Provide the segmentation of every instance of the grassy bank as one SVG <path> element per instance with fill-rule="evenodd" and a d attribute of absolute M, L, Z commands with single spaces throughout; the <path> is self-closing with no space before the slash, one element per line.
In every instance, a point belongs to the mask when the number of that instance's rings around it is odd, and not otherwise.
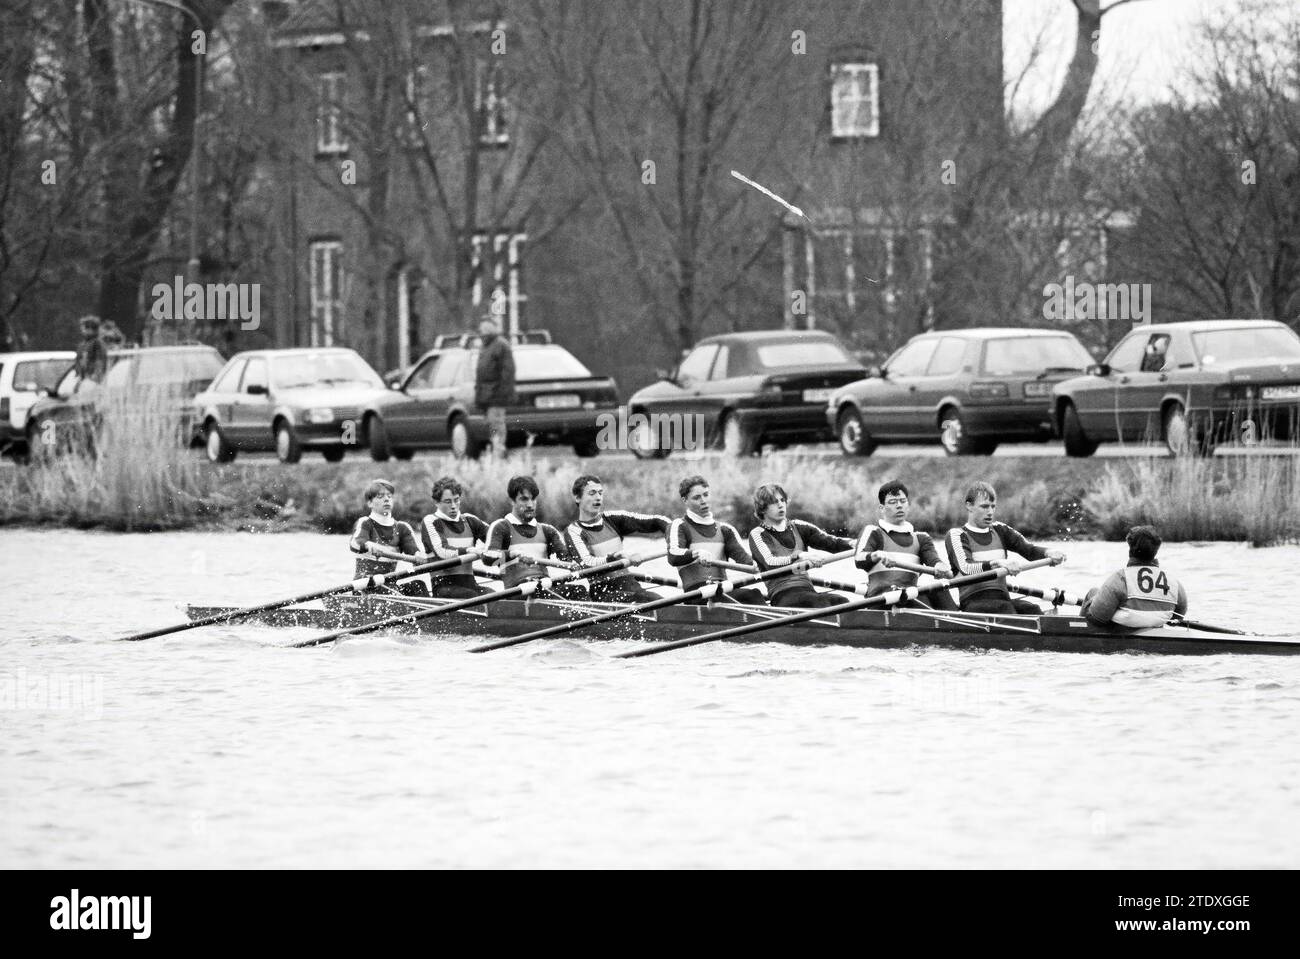
<path fill-rule="evenodd" d="M 912 489 L 913 519 L 919 528 L 942 530 L 964 521 L 963 491 L 975 478 L 991 481 L 1000 493 L 1000 516 L 1027 534 L 1050 539 L 1091 538 L 1120 539 L 1133 523 L 1153 523 L 1167 540 L 1233 540 L 1262 545 L 1300 541 L 1300 471 L 1294 458 L 1273 456 L 1194 459 L 1069 460 L 1062 458 L 904 458 L 848 460 L 836 457 L 656 461 L 549 459 L 520 452 L 505 462 L 458 462 L 444 456 L 378 464 L 354 454 L 341 464 L 306 462 L 290 467 L 266 464 L 212 466 L 172 443 L 168 424 L 156 415 L 146 429 L 104 436 L 99 457 L 85 452 L 0 473 L 0 524 L 45 524 L 126 531 L 189 528 L 346 531 L 364 510 L 361 492 L 369 480 L 380 475 L 393 481 L 399 490 L 398 514 L 412 520 L 433 509 L 428 490 L 436 477 L 451 472 L 466 486 L 464 508 L 490 520 L 506 512 L 506 481 L 517 472 L 534 473 L 542 487 L 541 516 L 552 523 L 566 522 L 573 511 L 568 489 L 580 472 L 598 472 L 606 486 L 608 506 L 676 514 L 682 508 L 675 489 L 682 476 L 699 471 L 711 480 L 716 512 L 744 532 L 753 525 L 749 494 L 759 482 L 778 482 L 791 493 L 794 514 L 837 532 L 856 532 L 875 512 L 875 489 L 884 479 L 901 478 Z"/>

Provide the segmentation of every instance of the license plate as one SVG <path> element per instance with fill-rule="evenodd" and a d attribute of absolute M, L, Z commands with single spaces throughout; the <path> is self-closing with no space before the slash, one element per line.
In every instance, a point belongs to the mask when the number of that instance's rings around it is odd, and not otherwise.
<path fill-rule="evenodd" d="M 537 408 L 546 409 L 555 409 L 576 408 L 581 405 L 580 397 L 576 394 L 554 394 L 552 395 L 543 395 L 536 397 L 535 404 Z"/>
<path fill-rule="evenodd" d="M 1295 385 L 1277 386 L 1268 386 L 1262 387 L 1260 392 L 1261 398 L 1266 400 L 1289 399 L 1300 399 L 1300 384 Z"/>
<path fill-rule="evenodd" d="M 1024 395 L 1027 397 L 1045 397 L 1051 394 L 1052 384 L 1039 381 L 1041 382 L 1028 382 L 1024 384 Z"/>
<path fill-rule="evenodd" d="M 822 389 L 807 389 L 803 391 L 802 396 L 804 402 L 815 403 L 823 403 L 828 402 L 834 390 L 830 388 L 824 388 Z"/>

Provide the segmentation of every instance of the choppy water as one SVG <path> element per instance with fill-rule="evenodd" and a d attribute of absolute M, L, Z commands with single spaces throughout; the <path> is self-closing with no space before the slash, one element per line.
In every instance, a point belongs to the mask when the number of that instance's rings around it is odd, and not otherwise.
<path fill-rule="evenodd" d="M 216 628 L 131 645 L 110 642 L 112 636 L 177 620 L 176 601 L 251 603 L 343 581 L 351 573 L 343 539 L 311 535 L 165 534 L 130 536 L 69 532 L 3 531 L 0 536 L 4 623 L 0 628 L 0 867 L 517 866 L 872 866 L 1295 867 L 1300 861 L 1300 748 L 1300 657 L 1176 657 L 825 649 L 713 644 L 641 660 L 610 659 L 624 645 L 563 640 L 473 657 L 456 641 L 359 637 L 328 649 L 279 649 L 291 633 L 247 626 Z M 1272 632 L 1300 632 L 1299 549 L 1173 544 L 1161 558 L 1185 580 L 1201 618 Z M 1085 588 L 1122 560 L 1123 544 L 1077 543 L 1064 570 L 1038 571 L 1035 582 Z"/>

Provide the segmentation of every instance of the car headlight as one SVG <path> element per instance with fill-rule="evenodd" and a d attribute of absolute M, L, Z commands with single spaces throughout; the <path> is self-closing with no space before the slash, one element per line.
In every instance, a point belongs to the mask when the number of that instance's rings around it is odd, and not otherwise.
<path fill-rule="evenodd" d="M 317 424 L 326 424 L 331 423 L 334 419 L 334 412 L 332 408 L 324 407 L 317 407 L 307 411 L 307 419 L 310 423 Z"/>

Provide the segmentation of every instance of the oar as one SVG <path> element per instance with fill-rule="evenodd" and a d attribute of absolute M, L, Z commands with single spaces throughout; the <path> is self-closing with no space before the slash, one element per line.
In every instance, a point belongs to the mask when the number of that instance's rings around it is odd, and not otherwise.
<path fill-rule="evenodd" d="M 1005 586 L 1009 591 L 1042 599 L 1051 602 L 1053 606 L 1065 605 L 1082 606 L 1082 599 L 1062 589 L 1043 589 L 1006 581 Z M 941 575 L 936 568 L 887 557 L 881 560 L 882 565 L 937 577 Z M 1032 564 L 1023 569 L 1032 568 Z M 1042 565 L 1041 559 L 1037 564 Z"/>
<path fill-rule="evenodd" d="M 479 556 L 478 552 L 470 551 L 461 556 L 427 563 L 405 572 L 396 571 L 359 578 L 339 586 L 295 596 L 243 609 L 232 610 L 180 624 L 122 637 L 120 641 L 136 641 L 153 638 L 195 628 L 234 621 L 275 609 L 349 591 L 362 591 L 374 589 L 388 582 L 469 563 Z"/>
<path fill-rule="evenodd" d="M 751 623 L 681 640 L 647 646 L 617 654 L 613 658 L 635 658 L 753 633 L 777 626 L 833 616 L 860 609 L 892 605 L 941 589 L 955 588 L 992 579 L 1004 579 L 1007 574 L 1005 569 L 1000 568 L 951 579 L 943 579 L 924 585 L 896 589 L 874 597 L 849 600 L 841 604 L 790 615 L 784 618 Z M 1029 564 L 1026 568 L 1052 564 L 1050 560 L 1045 559 Z"/>
<path fill-rule="evenodd" d="M 747 564 L 737 563 L 725 560 L 708 558 L 703 565 L 708 565 L 720 568 L 746 573 L 753 573 L 758 571 L 758 566 L 751 564 Z"/>
<path fill-rule="evenodd" d="M 577 578 L 578 572 L 561 572 L 551 577 L 528 581 L 507 589 L 451 602 L 440 606 L 340 630 L 315 638 L 292 644 L 293 649 L 320 645 L 348 636 L 382 630 L 393 626 L 409 624 L 431 616 L 443 614 L 512 597 L 526 597 L 540 590 L 548 589 L 553 585 Z M 628 557 L 584 570 L 584 575 L 588 576 L 612 571 L 665 556 L 668 550 L 664 549 L 656 553 L 637 557 Z"/>
<path fill-rule="evenodd" d="M 1237 635 L 1252 635 L 1247 632 L 1231 628 L 1208 624 L 1176 616 L 1170 620 L 1169 625 L 1180 626 L 1207 632 Z"/>
<path fill-rule="evenodd" d="M 696 598 L 712 598 L 720 593 L 725 594 L 736 588 L 760 582 L 778 576 L 806 570 L 818 565 L 850 557 L 854 552 L 850 550 L 818 560 L 808 559 L 728 582 L 713 582 L 701 587 L 680 594 L 591 616 L 586 618 L 558 624 L 515 637 L 506 638 L 471 648 L 471 652 L 485 652 L 517 645 L 538 639 L 570 632 L 582 627 L 683 603 Z"/>

